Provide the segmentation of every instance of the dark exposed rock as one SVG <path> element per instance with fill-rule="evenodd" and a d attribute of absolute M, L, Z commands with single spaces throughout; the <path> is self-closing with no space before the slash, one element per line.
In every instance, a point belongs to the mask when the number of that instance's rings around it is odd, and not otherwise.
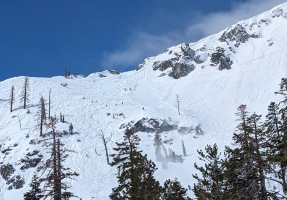
<path fill-rule="evenodd" d="M 173 79 L 178 79 L 182 77 L 187 76 L 189 73 L 195 69 L 195 66 L 191 64 L 181 63 L 175 63 L 173 67 L 172 65 L 172 71 L 168 74 L 169 76 L 175 78 Z"/>
<path fill-rule="evenodd" d="M 112 69 L 110 69 L 108 70 L 110 74 L 117 75 L 121 73 L 117 71 Z"/>
<path fill-rule="evenodd" d="M 8 155 L 9 153 L 12 149 L 11 150 L 9 146 L 8 148 L 1 151 L 2 154 Z"/>
<path fill-rule="evenodd" d="M 233 62 L 231 61 L 229 57 L 226 56 L 224 52 L 226 51 L 223 48 L 219 47 L 217 47 L 216 52 L 211 54 L 211 58 L 210 60 L 214 65 L 218 65 L 219 63 L 219 70 L 227 69 L 231 69 L 231 66 Z"/>
<path fill-rule="evenodd" d="M 226 70 L 231 69 L 232 62 L 229 58 L 223 57 L 221 57 L 220 60 L 220 64 L 218 68 L 220 70 L 221 70 L 228 69 Z"/>
<path fill-rule="evenodd" d="M 270 40 L 267 40 L 268 46 L 272 46 L 273 44 L 273 43 L 272 39 L 268 39 Z"/>
<path fill-rule="evenodd" d="M 37 139 L 33 139 L 29 141 L 29 144 L 33 144 L 33 145 L 41 143 L 41 140 Z M 48 135 L 50 134 L 48 134 L 46 134 L 42 136 L 46 137 L 44 136 Z"/>
<path fill-rule="evenodd" d="M 197 125 L 195 129 L 196 134 L 199 135 L 204 135 L 204 131 L 202 130 L 201 125 Z"/>
<path fill-rule="evenodd" d="M 193 58 L 195 54 L 194 50 L 191 49 L 188 43 L 185 43 L 181 44 L 181 50 L 183 54 L 185 60 L 186 59 L 193 59 Z"/>
<path fill-rule="evenodd" d="M 137 122 L 132 126 L 132 130 L 135 132 L 160 132 L 158 133 L 165 132 L 175 130 L 179 127 L 175 124 L 174 125 L 171 121 L 170 123 L 166 120 L 155 119 L 151 118 L 152 119 L 144 118 Z"/>
<path fill-rule="evenodd" d="M 214 53 L 212 53 L 211 56 L 211 62 L 215 64 L 218 64 L 220 61 L 221 57 L 222 57 L 226 56 L 222 53 L 216 52 Z"/>
<path fill-rule="evenodd" d="M 15 171 L 15 170 L 11 164 L 6 164 L 8 165 L 2 165 L 0 169 L 0 173 L 3 179 L 7 181 L 8 181 L 10 177 Z"/>
<path fill-rule="evenodd" d="M 262 36 L 259 34 L 253 33 L 249 36 L 252 38 L 260 38 Z"/>
<path fill-rule="evenodd" d="M 154 127 L 150 127 L 146 125 L 145 124 L 145 123 L 147 119 L 145 118 L 144 118 L 140 120 L 133 125 L 132 129 L 135 133 L 138 132 L 155 132 L 155 128 Z"/>
<path fill-rule="evenodd" d="M 30 156 L 33 156 L 39 153 L 39 151 L 37 150 L 32 151 L 34 152 L 29 152 L 25 155 L 32 157 Z"/>
<path fill-rule="evenodd" d="M 175 59 L 171 59 L 169 60 L 168 60 L 160 62 L 155 62 L 153 65 L 153 70 L 155 71 L 157 70 L 164 71 L 169 68 L 173 66 L 173 60 Z"/>
<path fill-rule="evenodd" d="M 133 133 L 141 132 L 150 133 L 154 133 L 158 134 L 176 130 L 179 134 L 192 134 L 194 138 L 196 138 L 202 135 L 204 135 L 204 132 L 200 125 L 198 125 L 195 127 L 192 126 L 188 127 L 178 127 L 177 122 L 171 121 L 173 120 L 169 118 L 168 120 L 162 119 L 149 118 L 145 117 L 135 123 L 136 122 L 132 121 L 127 124 L 122 124 L 119 129 L 131 129 L 135 132 Z M 170 144 L 172 143 L 172 139 L 168 138 L 170 139 L 165 139 L 161 142 Z"/>
<path fill-rule="evenodd" d="M 104 74 L 99 74 L 99 77 L 101 78 L 108 77 L 104 75 L 102 75 Z"/>
<path fill-rule="evenodd" d="M 144 64 L 140 64 L 136 69 L 136 71 L 137 71 L 143 68 Z"/>
<path fill-rule="evenodd" d="M 176 62 L 175 59 L 171 59 L 169 60 L 168 60 L 160 62 L 155 62 L 153 66 L 153 70 L 157 70 L 164 71 L 169 68 L 173 69 L 172 70 L 168 75 L 173 78 L 178 79 L 187 75 L 196 68 L 195 67 L 195 66 L 191 64 Z"/>
<path fill-rule="evenodd" d="M 187 43 L 183 43 L 181 46 L 181 51 L 182 51 L 184 56 L 189 56 L 190 54 L 190 49 L 191 51 L 189 44 Z"/>
<path fill-rule="evenodd" d="M 227 29 L 221 36 L 219 39 L 219 41 L 223 42 L 227 42 L 227 40 L 231 41 L 235 41 L 236 42 L 235 45 L 237 48 L 240 44 L 241 43 L 245 43 L 250 37 L 250 36 L 242 26 L 243 25 L 237 24 L 235 27 Z"/>
<path fill-rule="evenodd" d="M 157 77 L 162 77 L 168 75 L 166 73 L 162 73 Z"/>
<path fill-rule="evenodd" d="M 228 48 L 231 52 L 236 53 L 236 51 L 231 47 Z"/>

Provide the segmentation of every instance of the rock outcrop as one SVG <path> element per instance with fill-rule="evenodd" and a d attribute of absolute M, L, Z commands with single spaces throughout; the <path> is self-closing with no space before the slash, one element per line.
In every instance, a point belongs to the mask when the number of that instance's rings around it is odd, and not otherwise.
<path fill-rule="evenodd" d="M 231 69 L 231 66 L 233 62 L 232 62 L 228 56 L 228 55 L 225 54 L 225 49 L 221 48 L 222 47 L 217 47 L 215 52 L 211 54 L 211 58 L 210 60 L 213 64 L 213 65 L 217 66 L 218 64 L 218 69 L 220 70 L 227 69 Z"/>
<path fill-rule="evenodd" d="M 219 39 L 219 41 L 224 42 L 229 42 L 227 41 L 234 42 L 235 42 L 234 46 L 238 48 L 241 43 L 245 43 L 250 37 L 250 36 L 246 31 L 242 25 L 238 24 L 234 27 L 231 27 L 226 30 L 221 36 Z"/>

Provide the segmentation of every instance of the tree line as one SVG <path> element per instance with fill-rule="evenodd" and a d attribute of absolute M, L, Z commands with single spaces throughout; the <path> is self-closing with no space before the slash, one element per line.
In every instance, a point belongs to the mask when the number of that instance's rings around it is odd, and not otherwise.
<path fill-rule="evenodd" d="M 192 188 L 195 198 L 201 200 L 219 200 L 223 199 L 230 200 L 234 199 L 243 200 L 248 200 L 287 199 L 287 182 L 286 178 L 287 166 L 287 78 L 282 78 L 279 90 L 275 93 L 283 97 L 279 103 L 271 102 L 267 109 L 267 114 L 264 119 L 261 115 L 254 113 L 249 113 L 246 105 L 240 105 L 235 113 L 238 123 L 232 138 L 233 142 L 233 146 L 226 146 L 223 152 L 219 152 L 217 145 L 207 145 L 204 150 L 198 150 L 199 160 L 203 161 L 204 165 L 193 164 L 198 173 L 192 173 L 193 178 L 197 181 Z M 139 199 L 148 200 L 188 200 L 187 189 L 185 189 L 177 179 L 173 180 L 166 180 L 162 186 L 153 175 L 157 169 L 155 163 L 147 158 L 138 147 L 140 139 L 131 129 L 127 129 L 124 134 L 122 142 L 116 142 L 114 150 L 115 154 L 108 155 L 107 149 L 105 149 L 108 164 L 117 168 L 117 172 L 118 186 L 114 187 L 109 197 L 113 200 L 135 200 Z M 38 110 L 40 136 L 43 136 L 43 124 L 48 125 L 52 129 L 51 148 L 51 159 L 48 159 L 46 167 L 50 173 L 45 177 L 40 178 L 35 175 L 32 180 L 31 185 L 31 190 L 24 194 L 24 200 L 45 199 L 50 197 L 56 200 L 67 199 L 75 195 L 67 191 L 68 186 L 61 181 L 65 178 L 69 178 L 80 175 L 75 172 L 67 171 L 63 164 L 65 155 L 61 147 L 60 139 L 56 139 L 56 128 L 57 118 L 49 116 L 49 122 L 45 123 L 46 117 L 45 100 L 41 97 Z M 25 79 L 22 95 L 23 94 L 24 109 L 28 98 L 28 88 L 28 80 Z M 10 102 L 13 102 L 14 96 L 14 87 L 12 87 Z M 106 140 L 103 131 L 101 137 L 106 148 Z M 267 187 L 269 183 L 275 187 Z M 281 187 L 276 188 L 274 182 Z M 113 159 L 110 164 L 109 157 Z M 49 106 L 50 104 L 50 92 L 49 94 Z M 44 188 L 40 188 L 44 182 Z M 11 103 L 11 113 L 13 104 Z M 60 121 L 64 121 L 62 116 Z"/>
<path fill-rule="evenodd" d="M 204 150 L 198 150 L 199 157 L 204 163 L 203 167 L 195 164 L 195 168 L 201 173 L 192 175 L 197 181 L 193 188 L 194 194 L 198 200 L 209 200 L 233 199 L 244 200 L 248 199 L 253 200 L 282 199 L 287 199 L 287 181 L 286 183 L 287 164 L 287 79 L 283 78 L 281 82 L 279 91 L 274 93 L 281 95 L 282 99 L 279 103 L 271 102 L 268 108 L 267 114 L 263 120 L 261 115 L 254 113 L 250 114 L 247 109 L 246 105 L 239 105 L 236 113 L 238 124 L 232 138 L 234 145 L 225 147 L 223 154 L 220 153 L 216 144 L 212 145 L 207 145 Z"/>

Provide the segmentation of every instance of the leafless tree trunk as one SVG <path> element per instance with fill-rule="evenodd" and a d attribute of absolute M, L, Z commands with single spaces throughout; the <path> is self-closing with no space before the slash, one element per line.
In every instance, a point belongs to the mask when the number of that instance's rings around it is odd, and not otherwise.
<path fill-rule="evenodd" d="M 13 104 L 15 100 L 14 93 L 15 89 L 14 88 L 14 84 L 11 88 L 10 101 L 9 99 L 10 105 L 10 112 L 14 111 L 13 110 Z"/>
<path fill-rule="evenodd" d="M 52 152 L 53 156 L 53 182 L 54 196 L 54 200 L 61 200 L 61 193 L 59 187 L 59 181 L 60 179 L 58 175 L 59 174 L 58 163 L 59 163 L 58 158 L 58 154 L 59 154 L 58 150 L 58 146 L 56 142 L 56 135 L 54 131 L 53 132 L 53 148 Z"/>
<path fill-rule="evenodd" d="M 57 179 L 55 183 L 57 190 L 56 190 L 59 195 L 60 199 L 58 200 L 61 200 L 62 188 L 62 178 L 61 171 L 62 173 L 61 165 L 61 161 L 62 161 L 61 157 L 60 144 L 60 140 L 58 139 L 56 144 L 57 148 L 56 154 L 57 158 Z"/>
<path fill-rule="evenodd" d="M 180 116 L 180 102 L 179 95 L 176 95 L 176 99 L 177 105 L 178 113 Z"/>
<path fill-rule="evenodd" d="M 105 136 L 102 130 L 101 131 L 100 138 L 102 141 L 104 145 L 105 151 L 106 156 L 107 164 L 110 165 L 109 156 L 107 147 L 107 143 L 110 141 L 111 137 L 111 136 L 107 138 Z"/>
<path fill-rule="evenodd" d="M 187 156 L 186 151 L 186 149 L 183 141 L 182 139 L 182 144 L 183 156 L 186 157 Z"/>
<path fill-rule="evenodd" d="M 24 82 L 22 93 L 21 95 L 22 95 L 20 99 L 20 101 L 24 103 L 24 109 L 28 108 L 27 107 L 27 103 L 29 102 L 28 96 L 30 95 L 28 95 L 29 85 L 29 78 L 27 77 L 25 77 Z"/>
<path fill-rule="evenodd" d="M 62 163 L 64 159 L 66 156 L 61 148 L 61 143 L 59 139 L 56 139 L 56 125 L 57 121 L 56 117 L 51 117 L 48 124 L 48 127 L 52 129 L 52 146 L 51 159 L 48 160 L 46 164 L 46 168 L 43 170 L 51 169 L 46 177 L 41 179 L 41 181 L 45 183 L 44 187 L 46 192 L 44 199 L 50 198 L 54 200 L 57 200 L 68 199 L 71 197 L 78 197 L 73 194 L 73 193 L 65 191 L 70 187 L 66 185 L 62 180 L 67 178 L 72 179 L 72 176 L 76 176 L 80 175 L 78 173 L 69 171 L 70 170 L 63 167 L 62 168 Z"/>
<path fill-rule="evenodd" d="M 39 108 L 37 115 L 38 115 L 38 123 L 37 128 L 41 129 L 40 130 L 40 136 L 42 136 L 43 132 L 43 128 L 45 120 L 46 120 L 46 116 L 45 101 L 43 97 L 43 95 L 40 99 Z"/>
<path fill-rule="evenodd" d="M 50 117 L 51 104 L 51 88 L 49 91 L 49 105 L 48 103 L 49 107 L 48 105 L 49 109 L 48 107 L 49 113 L 48 112 L 49 115 L 49 120 L 51 116 Z"/>

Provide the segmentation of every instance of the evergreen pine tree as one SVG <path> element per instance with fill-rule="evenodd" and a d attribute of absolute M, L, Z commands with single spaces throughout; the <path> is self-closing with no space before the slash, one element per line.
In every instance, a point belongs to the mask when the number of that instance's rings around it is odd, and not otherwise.
<path fill-rule="evenodd" d="M 236 144 L 236 149 L 231 149 L 230 147 L 226 147 L 227 162 L 225 162 L 225 178 L 227 179 L 228 191 L 228 197 L 232 199 L 258 199 L 262 200 L 267 199 L 267 192 L 265 186 L 265 180 L 264 167 L 266 162 L 265 153 L 259 150 L 266 145 L 264 140 L 264 136 L 262 132 L 262 127 L 259 121 L 261 116 L 254 114 L 249 117 L 245 105 L 241 105 L 238 109 L 237 115 L 240 121 L 236 131 L 233 136 L 234 143 Z"/>
<path fill-rule="evenodd" d="M 271 165 L 270 169 L 271 169 L 273 175 L 279 179 L 277 182 L 281 184 L 284 193 L 287 194 L 287 182 L 286 178 L 287 166 L 287 108 L 284 107 L 279 110 L 279 115 L 276 123 L 278 127 L 278 129 L 272 129 L 272 125 L 273 127 L 275 122 L 271 123 L 273 122 L 267 120 L 266 124 L 266 129 L 265 129 L 267 137 L 268 137 L 268 143 L 267 147 L 268 151 L 268 158 L 269 162 Z"/>
<path fill-rule="evenodd" d="M 118 175 L 117 175 L 119 186 L 112 189 L 112 193 L 110 196 L 111 199 L 116 200 L 134 200 L 138 199 L 149 200 L 155 200 L 159 199 L 161 188 L 158 181 L 155 180 L 153 174 L 156 169 L 155 164 L 147 159 L 147 155 L 143 156 L 138 148 L 139 142 L 140 140 L 138 136 L 134 134 L 132 130 L 126 130 L 124 136 L 124 141 L 120 143 L 116 142 L 117 147 L 113 149 L 118 153 L 110 155 L 114 158 L 113 159 L 112 166 L 116 166 L 118 170 Z"/>
<path fill-rule="evenodd" d="M 212 145 L 214 146 L 207 145 L 205 148 L 205 153 L 201 150 L 197 151 L 199 155 L 199 160 L 203 161 L 204 162 L 204 166 L 199 166 L 195 163 L 194 165 L 196 170 L 200 171 L 201 175 L 201 176 L 196 175 L 198 174 L 193 175 L 193 179 L 194 177 L 198 182 L 199 183 L 195 184 L 193 190 L 196 197 L 200 200 L 218 200 L 225 199 L 224 195 L 225 189 L 224 170 L 223 161 L 220 157 L 220 153 L 218 152 L 218 148 L 216 144 Z"/>
<path fill-rule="evenodd" d="M 266 180 L 265 173 L 265 167 L 267 162 L 266 157 L 265 146 L 266 148 L 266 138 L 264 134 L 263 129 L 264 129 L 262 123 L 260 122 L 261 116 L 254 113 L 249 118 L 248 116 L 247 122 L 250 126 L 252 141 L 251 139 L 252 145 L 252 152 L 254 155 L 254 159 L 256 168 L 258 171 L 258 182 L 259 188 L 258 195 L 260 200 L 267 200 L 268 196 L 266 188 L 266 184 L 265 178 Z"/>
<path fill-rule="evenodd" d="M 34 175 L 30 184 L 31 190 L 25 193 L 24 194 L 24 200 L 40 200 L 43 196 L 44 198 L 43 192 L 40 187 L 40 183 L 36 175 Z"/>
<path fill-rule="evenodd" d="M 191 200 L 187 195 L 187 189 L 186 189 L 182 187 L 180 182 L 176 179 L 173 181 L 172 182 L 169 178 L 168 180 L 166 180 L 164 184 L 163 191 L 161 199 L 164 200 Z"/>
<path fill-rule="evenodd" d="M 285 195 L 287 195 L 287 182 L 286 178 L 287 172 L 287 108 L 286 104 L 287 100 L 287 78 L 282 78 L 279 91 L 274 93 L 283 95 L 283 99 L 278 105 L 272 102 L 268 108 L 268 113 L 266 117 L 265 127 L 265 131 L 268 138 L 268 143 L 267 147 L 268 151 L 268 159 L 272 167 L 270 168 L 272 171 L 274 176 L 279 178 L 275 181 L 283 186 L 282 188 Z"/>
<path fill-rule="evenodd" d="M 269 134 L 267 135 L 270 135 L 269 139 L 272 139 L 272 141 L 277 140 L 280 138 L 279 122 L 278 118 L 279 114 L 279 105 L 272 101 L 268 107 L 268 113 L 266 116 L 266 120 L 264 125 L 265 127 L 265 132 Z"/>
<path fill-rule="evenodd" d="M 277 146 L 279 154 L 275 154 L 275 160 L 279 163 L 280 169 L 278 174 L 281 181 L 284 194 L 287 195 L 287 182 L 286 178 L 287 168 L 287 106 L 286 106 L 282 108 L 281 108 L 279 112 L 280 116 L 279 120 L 281 121 L 281 128 L 280 126 L 281 132 L 281 138 L 280 136 L 281 142 L 276 144 L 279 145 Z"/>
<path fill-rule="evenodd" d="M 286 102 L 287 100 L 287 78 L 282 78 L 281 80 L 280 87 L 279 91 L 275 92 L 275 94 L 279 94 L 283 96 L 284 98 L 282 102 Z"/>

